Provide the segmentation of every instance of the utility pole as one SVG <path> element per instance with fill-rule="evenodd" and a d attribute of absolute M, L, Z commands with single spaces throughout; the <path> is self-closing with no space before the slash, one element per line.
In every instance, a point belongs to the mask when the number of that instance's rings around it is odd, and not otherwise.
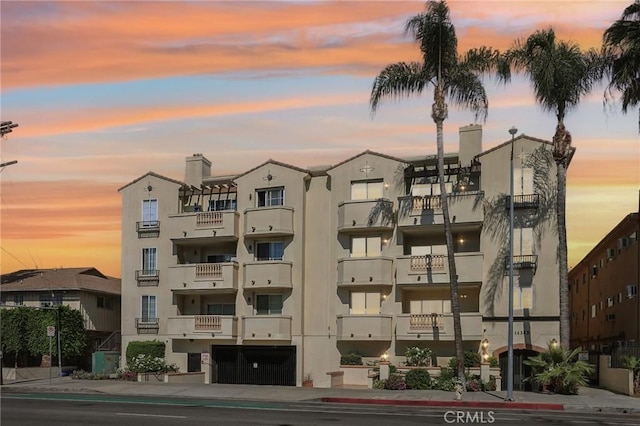
<path fill-rule="evenodd" d="M 514 332 L 514 310 L 513 306 L 514 292 L 513 278 L 514 228 L 514 163 L 514 139 L 518 128 L 512 127 L 508 130 L 511 135 L 510 173 L 509 219 L 509 229 L 510 233 L 509 240 L 509 284 L 508 311 L 509 315 L 508 322 L 508 350 L 507 383 L 507 401 L 514 401 L 513 394 L 513 390 L 514 380 L 513 376 L 514 372 L 513 336 Z"/>
<path fill-rule="evenodd" d="M 62 371 L 61 348 L 61 305 L 58 305 L 56 310 L 57 320 L 57 335 L 58 355 L 59 377 L 62 377 Z"/>

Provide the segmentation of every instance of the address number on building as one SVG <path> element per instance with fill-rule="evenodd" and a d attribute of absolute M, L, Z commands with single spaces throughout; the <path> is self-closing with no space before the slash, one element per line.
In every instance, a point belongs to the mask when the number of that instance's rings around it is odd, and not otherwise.
<path fill-rule="evenodd" d="M 529 335 L 530 333 L 530 331 L 528 330 L 517 330 L 519 331 L 514 331 L 514 335 Z"/>

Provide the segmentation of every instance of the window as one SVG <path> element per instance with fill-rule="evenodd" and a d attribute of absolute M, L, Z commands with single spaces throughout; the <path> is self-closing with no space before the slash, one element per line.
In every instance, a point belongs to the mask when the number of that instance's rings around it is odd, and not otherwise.
<path fill-rule="evenodd" d="M 591 318 L 595 318 L 597 313 L 597 304 L 596 306 L 595 304 L 591 306 Z"/>
<path fill-rule="evenodd" d="M 282 314 L 283 306 L 283 296 L 280 294 L 272 294 L 268 295 L 256 295 L 256 311 L 257 315 L 278 315 Z"/>
<path fill-rule="evenodd" d="M 156 295 L 142 295 L 142 312 L 141 314 L 142 322 L 149 322 L 153 321 L 157 318 L 156 313 Z"/>
<path fill-rule="evenodd" d="M 237 207 L 237 201 L 234 199 L 229 199 L 225 200 L 209 200 L 209 206 L 208 211 L 220 211 L 231 210 L 235 211 Z"/>
<path fill-rule="evenodd" d="M 418 314 L 425 313 L 423 314 L 444 313 L 451 313 L 451 300 L 410 300 L 409 304 L 410 314 Z"/>
<path fill-rule="evenodd" d="M 632 299 L 630 298 L 634 298 L 637 294 L 637 286 L 635 285 L 627 285 L 627 298 Z"/>
<path fill-rule="evenodd" d="M 381 255 L 381 236 L 376 236 L 374 237 L 353 237 L 351 241 L 351 250 L 350 257 L 375 257 Z"/>
<path fill-rule="evenodd" d="M 514 168 L 514 195 L 529 195 L 534 193 L 533 188 L 533 168 L 519 168 Z"/>
<path fill-rule="evenodd" d="M 587 277 L 586 273 L 583 273 L 583 283 L 584 285 L 587 281 Z"/>
<path fill-rule="evenodd" d="M 607 300 L 607 307 L 611 307 L 614 306 L 614 301 L 613 297 L 608 297 Z"/>
<path fill-rule="evenodd" d="M 235 315 L 235 304 L 229 303 L 218 303 L 214 304 L 207 304 L 207 315 Z"/>
<path fill-rule="evenodd" d="M 142 270 L 151 272 L 151 271 L 155 272 L 157 269 L 157 248 L 142 248 Z"/>
<path fill-rule="evenodd" d="M 532 287 L 514 287 L 513 309 L 532 309 Z"/>
<path fill-rule="evenodd" d="M 97 298 L 97 307 L 107 309 L 113 309 L 113 304 L 111 299 L 107 297 L 99 296 Z"/>
<path fill-rule="evenodd" d="M 615 256 L 615 249 L 611 248 L 608 248 L 607 251 L 607 259 L 609 260 L 613 260 Z"/>
<path fill-rule="evenodd" d="M 24 301 L 24 295 L 22 294 L 15 294 L 14 297 L 14 304 L 17 305 L 23 305 Z"/>
<path fill-rule="evenodd" d="M 258 190 L 257 193 L 257 207 L 282 206 L 284 205 L 284 188 L 272 188 L 274 189 Z"/>
<path fill-rule="evenodd" d="M 598 268 L 597 264 L 595 265 L 593 265 L 591 269 L 591 277 L 593 278 L 597 277 Z"/>
<path fill-rule="evenodd" d="M 158 221 L 158 212 L 157 199 L 142 200 L 142 215 L 143 227 L 144 225 L 148 226 L 155 225 L 154 222 Z"/>
<path fill-rule="evenodd" d="M 533 255 L 533 228 L 515 228 L 513 236 L 514 240 L 513 248 L 514 250 L 514 256 L 518 256 Z"/>
<path fill-rule="evenodd" d="M 356 315 L 371 314 L 379 314 L 380 310 L 381 296 L 379 292 L 351 292 L 350 297 L 350 314 Z"/>
<path fill-rule="evenodd" d="M 97 307 L 104 308 L 105 306 L 105 301 L 104 297 L 97 296 Z"/>
<path fill-rule="evenodd" d="M 351 200 L 366 200 L 382 198 L 383 196 L 383 181 L 363 181 L 359 182 L 351 182 Z"/>
<path fill-rule="evenodd" d="M 283 260 L 284 250 L 284 246 L 282 241 L 278 241 L 276 242 L 264 242 L 256 243 L 256 260 L 258 261 Z"/>
<path fill-rule="evenodd" d="M 585 318 L 585 310 L 582 310 L 582 319 L 584 322 Z"/>
<path fill-rule="evenodd" d="M 46 307 L 62 305 L 62 295 L 58 295 L 53 293 L 48 293 L 44 294 L 40 294 L 39 298 L 40 300 L 40 307 Z"/>

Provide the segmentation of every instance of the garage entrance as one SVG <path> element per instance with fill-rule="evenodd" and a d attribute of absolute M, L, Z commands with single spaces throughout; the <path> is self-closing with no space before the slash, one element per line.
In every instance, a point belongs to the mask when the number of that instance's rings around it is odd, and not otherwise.
<path fill-rule="evenodd" d="M 242 346 L 212 345 L 213 369 L 213 381 L 218 383 L 292 386 L 296 386 L 296 346 Z"/>

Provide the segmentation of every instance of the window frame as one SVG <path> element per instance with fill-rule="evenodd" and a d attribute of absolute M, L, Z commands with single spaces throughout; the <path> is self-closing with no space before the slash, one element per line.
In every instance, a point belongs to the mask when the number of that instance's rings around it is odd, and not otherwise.
<path fill-rule="evenodd" d="M 158 271 L 158 252 L 157 247 L 142 247 L 141 268 L 142 271 Z M 152 268 L 148 267 L 150 266 L 155 266 Z M 153 256 L 150 254 L 153 253 Z"/>
<path fill-rule="evenodd" d="M 159 199 L 155 198 L 142 199 L 142 210 L 141 214 L 143 226 L 151 226 L 152 223 L 158 221 L 158 200 Z M 153 212 L 151 208 L 147 209 L 145 207 L 148 203 L 149 207 L 154 206 L 155 210 Z M 150 214 L 154 212 L 156 214 Z"/>
<path fill-rule="evenodd" d="M 255 241 L 254 261 L 284 261 L 285 257 L 285 246 L 284 241 L 280 240 L 275 241 Z M 269 254 L 267 258 L 259 256 L 259 251 L 258 246 L 266 245 L 268 244 L 269 246 L 268 250 Z M 279 258 L 271 255 L 276 253 L 273 248 L 278 243 L 281 247 L 281 255 Z"/>
<path fill-rule="evenodd" d="M 256 189 L 255 193 L 256 203 L 256 207 L 260 208 L 285 206 L 285 187 L 274 187 L 272 188 L 268 188 Z M 275 191 L 279 191 L 279 197 L 275 198 L 267 195 Z M 274 203 L 274 201 L 278 201 L 279 203 Z"/>
<path fill-rule="evenodd" d="M 143 322 L 151 322 L 151 320 L 158 320 L 157 303 L 157 295 L 141 295 L 141 301 L 140 310 L 141 314 L 140 317 Z M 149 315 L 152 312 L 148 309 L 153 305 L 153 316 Z M 145 299 L 147 299 L 147 312 L 145 312 Z M 153 301 L 153 303 L 150 302 Z"/>
<path fill-rule="evenodd" d="M 263 294 L 256 294 L 254 300 L 255 298 L 255 303 L 254 307 L 255 311 L 255 315 L 282 315 L 284 310 L 284 295 L 280 293 L 267 293 Z M 266 312 L 261 312 L 260 303 L 260 299 L 264 300 L 265 296 L 267 299 L 267 307 Z M 279 298 L 279 310 L 277 306 L 275 310 L 273 310 L 273 306 L 272 299 L 276 299 L 274 298 Z"/>
<path fill-rule="evenodd" d="M 350 201 L 367 200 L 374 200 L 384 198 L 384 179 L 371 179 L 367 180 L 361 180 L 351 181 L 350 190 Z M 364 185 L 364 198 L 359 198 L 361 197 L 354 198 L 354 187 L 359 187 L 357 186 Z M 373 191 L 373 188 L 369 189 L 372 184 L 379 184 L 379 188 L 376 187 L 376 191 Z M 372 193 L 375 195 L 379 194 L 381 196 L 373 197 L 373 198 L 369 195 Z"/>
<path fill-rule="evenodd" d="M 352 258 L 365 258 L 378 257 L 382 256 L 383 239 L 381 235 L 372 235 L 368 236 L 353 236 L 350 238 L 349 257 Z M 364 255 L 354 255 L 354 240 L 364 240 Z M 370 244 L 375 244 L 375 239 L 379 240 L 378 250 L 374 252 L 370 255 Z"/>

